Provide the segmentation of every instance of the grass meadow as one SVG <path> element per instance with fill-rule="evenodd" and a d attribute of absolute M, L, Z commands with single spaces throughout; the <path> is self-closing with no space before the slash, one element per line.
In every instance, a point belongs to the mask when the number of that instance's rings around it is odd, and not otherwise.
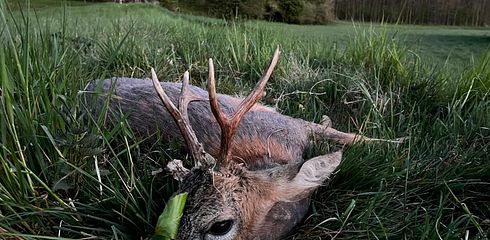
<path fill-rule="evenodd" d="M 336 128 L 378 138 L 409 137 L 405 144 L 357 144 L 346 149 L 343 162 L 329 184 L 315 193 L 309 215 L 288 239 L 488 239 L 490 224 L 490 34 L 489 28 L 396 25 L 340 22 L 326 26 L 304 26 L 254 21 L 227 22 L 222 20 L 175 14 L 153 5 L 82 4 L 33 8 L 15 7 L 15 2 L 0 2 L 0 78 L 2 93 L 0 103 L 0 239 L 142 239 L 151 238 L 157 218 L 177 184 L 167 174 L 151 174 L 171 159 L 184 157 L 172 146 L 135 139 L 124 120 L 112 128 L 105 127 L 101 116 L 90 116 L 81 100 L 82 90 L 91 80 L 120 76 L 148 77 L 150 67 L 155 67 L 161 81 L 178 81 L 185 70 L 190 70 L 192 85 L 206 86 L 208 57 L 214 58 L 219 92 L 231 94 L 246 94 L 259 78 L 274 49 L 280 45 L 282 53 L 278 66 L 269 82 L 263 103 L 275 107 L 284 114 L 317 122 L 325 115 L 330 116 Z"/>

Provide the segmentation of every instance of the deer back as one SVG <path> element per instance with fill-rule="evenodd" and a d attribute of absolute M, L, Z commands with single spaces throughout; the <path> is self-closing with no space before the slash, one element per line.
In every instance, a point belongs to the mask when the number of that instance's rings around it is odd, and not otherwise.
<path fill-rule="evenodd" d="M 273 109 L 257 103 L 242 119 L 232 143 L 231 150 L 234 160 L 245 164 L 252 169 L 268 168 L 278 164 L 298 164 L 302 162 L 303 151 L 308 143 L 308 138 L 311 133 L 310 123 L 300 119 L 295 119 L 277 112 Z M 177 140 L 183 141 L 181 134 L 171 115 L 156 96 L 150 79 L 122 78 L 112 78 L 93 82 L 87 87 L 86 91 L 99 94 L 93 109 L 95 114 L 99 114 L 106 101 L 110 102 L 110 117 L 112 121 L 119 119 L 125 115 L 131 128 L 138 136 L 145 137 L 152 136 L 161 138 L 165 143 Z M 202 144 L 205 150 L 216 158 L 219 152 L 221 130 L 210 109 L 207 91 L 195 86 L 189 86 L 191 90 L 202 99 L 190 103 L 188 109 L 189 119 L 198 139 Z M 226 95 L 218 94 L 218 100 L 225 113 L 231 113 L 243 99 Z M 180 94 L 181 83 L 162 82 L 161 84 L 175 105 Z"/>

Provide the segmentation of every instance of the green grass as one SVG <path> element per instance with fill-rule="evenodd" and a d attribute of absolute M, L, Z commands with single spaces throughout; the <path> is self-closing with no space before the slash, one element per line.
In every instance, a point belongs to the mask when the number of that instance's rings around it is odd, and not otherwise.
<path fill-rule="evenodd" d="M 460 72 L 463 68 L 475 63 L 482 55 L 488 47 L 490 40 L 490 33 L 487 28 L 471 28 L 448 26 L 428 26 L 406 25 L 380 24 L 339 21 L 331 25 L 321 26 L 287 25 L 276 23 L 272 23 L 262 26 L 269 29 L 273 29 L 293 39 L 298 39 L 302 45 L 318 45 L 329 48 L 335 46 L 342 48 L 350 44 L 353 37 L 363 32 L 367 29 L 372 29 L 378 32 L 386 32 L 389 36 L 401 41 L 405 47 L 409 48 L 411 53 L 416 57 L 421 58 L 425 64 L 431 64 L 440 67 L 446 64 L 452 68 L 456 67 Z"/>
<path fill-rule="evenodd" d="M 176 15 L 154 6 L 98 4 L 86 6 L 37 9 L 35 13 L 9 12 L 3 4 L 0 13 L 0 80 L 2 89 L 0 123 L 0 238 L 18 235 L 31 240 L 43 236 L 51 238 L 101 238 L 130 239 L 151 237 L 159 214 L 176 185 L 169 176 L 150 174 L 172 158 L 183 157 L 171 147 L 157 143 L 150 146 L 133 137 L 125 121 L 113 128 L 104 127 L 100 116 L 89 116 L 80 102 L 80 92 L 89 81 L 114 76 L 147 77 L 151 66 L 156 68 L 162 81 L 177 81 L 185 70 L 190 69 L 193 84 L 205 86 L 208 58 L 213 57 L 217 69 L 218 87 L 224 93 L 245 94 L 259 77 L 261 70 L 277 45 L 282 49 L 281 60 L 268 86 L 268 95 L 262 102 L 275 106 L 284 114 L 318 122 L 325 113 L 331 116 L 336 127 L 346 131 L 360 131 L 366 135 L 379 138 L 410 137 L 408 143 L 398 146 L 386 144 L 358 145 L 346 149 L 344 161 L 328 186 L 322 188 L 314 195 L 311 215 L 291 238 L 296 239 L 461 239 L 486 239 L 490 230 L 490 70 L 489 31 L 483 28 L 377 25 L 342 22 L 327 26 L 302 26 L 260 22 L 226 22 L 209 18 Z M 95 169 L 96 162 L 101 174 L 100 183 Z"/>

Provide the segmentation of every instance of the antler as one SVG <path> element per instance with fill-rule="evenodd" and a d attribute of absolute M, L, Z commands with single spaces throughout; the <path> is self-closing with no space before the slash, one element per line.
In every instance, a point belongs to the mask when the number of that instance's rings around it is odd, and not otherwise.
<path fill-rule="evenodd" d="M 231 159 L 231 154 L 230 149 L 232 140 L 236 132 L 242 118 L 259 100 L 263 95 L 264 89 L 268 80 L 270 77 L 274 68 L 277 63 L 280 51 L 278 47 L 275 51 L 268 68 L 264 73 L 252 92 L 240 103 L 235 112 L 231 114 L 231 118 L 224 113 L 220 107 L 217 99 L 214 74 L 214 67 L 212 59 L 209 59 L 209 98 L 212 112 L 220 126 L 221 130 L 221 138 L 220 151 L 218 160 L 225 162 L 229 162 Z"/>
<path fill-rule="evenodd" d="M 153 68 L 151 68 L 151 73 L 154 87 L 158 94 L 160 99 L 172 116 L 175 122 L 178 126 L 181 132 L 185 142 L 197 167 L 201 164 L 209 165 L 207 164 L 213 164 L 214 160 L 210 155 L 205 152 L 201 144 L 198 140 L 188 118 L 187 106 L 192 101 L 201 99 L 190 91 L 189 90 L 189 71 L 184 72 L 181 91 L 179 98 L 179 108 L 177 109 L 163 89 Z"/>

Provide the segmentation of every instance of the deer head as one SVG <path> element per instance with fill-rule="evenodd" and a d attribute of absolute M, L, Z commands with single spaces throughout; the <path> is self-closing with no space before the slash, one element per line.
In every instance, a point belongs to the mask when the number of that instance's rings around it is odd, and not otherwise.
<path fill-rule="evenodd" d="M 252 92 L 242 101 L 231 116 L 224 113 L 220 107 L 216 95 L 213 61 L 209 59 L 209 99 L 212 112 L 221 129 L 220 153 L 216 158 L 206 153 L 191 127 L 187 113 L 187 105 L 194 100 L 200 100 L 188 89 L 189 79 L 189 72 L 184 73 L 178 108 L 172 103 L 162 88 L 153 69 L 152 74 L 153 83 L 163 104 L 172 115 L 182 134 L 194 162 L 194 167 L 189 170 L 184 168 L 181 161 L 175 160 L 169 163 L 167 167 L 181 184 L 177 193 L 188 192 L 188 198 L 182 218 L 178 238 L 183 239 L 272 239 L 281 237 L 292 229 L 302 218 L 307 210 L 311 193 L 325 181 L 341 162 L 341 151 L 305 160 L 301 166 L 287 165 L 266 169 L 252 171 L 242 164 L 234 161 L 230 148 L 231 143 L 241 119 L 263 95 L 266 84 L 278 60 L 280 49 L 276 49 L 271 62 Z"/>

